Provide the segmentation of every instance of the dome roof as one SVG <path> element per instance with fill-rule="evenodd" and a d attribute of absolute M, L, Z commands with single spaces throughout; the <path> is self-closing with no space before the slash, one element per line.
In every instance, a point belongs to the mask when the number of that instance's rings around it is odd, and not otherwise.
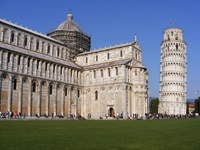
<path fill-rule="evenodd" d="M 67 16 L 67 20 L 63 22 L 58 26 L 56 30 L 60 30 L 73 31 L 77 31 L 81 33 L 83 33 L 83 32 L 79 26 L 73 21 L 73 17 L 71 13 L 70 12 Z"/>

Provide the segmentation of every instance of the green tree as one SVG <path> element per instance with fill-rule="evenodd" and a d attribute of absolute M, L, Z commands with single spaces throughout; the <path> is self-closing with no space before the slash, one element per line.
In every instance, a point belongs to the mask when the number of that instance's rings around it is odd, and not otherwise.
<path fill-rule="evenodd" d="M 189 114 L 189 104 L 191 104 L 191 102 L 187 102 L 186 105 L 186 114 Z"/>
<path fill-rule="evenodd" d="M 199 99 L 195 99 L 195 113 L 199 113 L 200 115 L 200 97 L 197 98 Z"/>
<path fill-rule="evenodd" d="M 150 106 L 150 113 L 158 113 L 158 109 L 159 99 L 157 98 L 152 100 L 151 99 Z"/>

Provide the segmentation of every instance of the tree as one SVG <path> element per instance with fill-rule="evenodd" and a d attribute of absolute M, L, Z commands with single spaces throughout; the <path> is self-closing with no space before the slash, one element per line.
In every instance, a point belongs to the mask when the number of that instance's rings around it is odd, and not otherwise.
<path fill-rule="evenodd" d="M 186 114 L 189 114 L 189 104 L 193 104 L 191 102 L 187 102 L 186 105 Z"/>
<path fill-rule="evenodd" d="M 157 97 L 156 99 L 152 99 L 150 103 L 150 113 L 158 113 L 158 108 L 159 100 Z"/>
<path fill-rule="evenodd" d="M 195 99 L 195 113 L 199 113 L 200 115 L 200 97 L 197 98 L 199 99 Z"/>

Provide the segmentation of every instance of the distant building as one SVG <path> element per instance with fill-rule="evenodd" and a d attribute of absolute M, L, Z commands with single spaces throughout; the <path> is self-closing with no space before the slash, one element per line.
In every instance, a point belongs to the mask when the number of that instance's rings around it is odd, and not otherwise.
<path fill-rule="evenodd" d="M 193 104 L 188 104 L 189 114 L 193 113 L 195 110 L 195 105 Z"/>
<path fill-rule="evenodd" d="M 161 44 L 160 73 L 160 84 L 159 101 L 160 99 L 159 106 L 159 113 L 168 114 L 186 114 L 186 98 L 187 76 L 187 58 L 186 43 L 183 38 L 183 30 L 182 30 L 178 28 L 169 28 L 164 30 L 164 39 Z"/>
<path fill-rule="evenodd" d="M 89 113 L 92 118 L 97 118 L 106 116 L 113 117 L 119 114 L 123 114 L 124 119 L 136 113 L 143 117 L 148 110 L 148 73 L 142 62 L 142 51 L 136 40 L 130 43 L 92 51 L 90 51 L 90 36 L 86 35 L 81 29 L 73 20 L 72 14 L 68 14 L 68 19 L 59 25 L 56 30 L 45 35 L 33 31 L 4 20 L 0 20 L 0 111 L 5 114 L 8 111 L 16 111 L 29 116 L 35 116 L 36 113 L 40 116 L 55 114 L 67 116 L 72 115 L 81 115 L 87 117 Z"/>

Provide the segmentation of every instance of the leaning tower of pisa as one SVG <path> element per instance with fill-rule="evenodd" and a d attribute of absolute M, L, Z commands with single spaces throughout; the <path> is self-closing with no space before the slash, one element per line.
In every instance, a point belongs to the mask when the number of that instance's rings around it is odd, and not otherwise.
<path fill-rule="evenodd" d="M 160 82 L 159 103 L 159 110 L 158 108 L 159 113 L 168 114 L 186 114 L 186 98 L 187 76 L 187 60 L 186 43 L 183 39 L 183 30 L 182 30 L 178 28 L 169 28 L 164 30 L 164 39 L 161 44 L 160 76 Z"/>

